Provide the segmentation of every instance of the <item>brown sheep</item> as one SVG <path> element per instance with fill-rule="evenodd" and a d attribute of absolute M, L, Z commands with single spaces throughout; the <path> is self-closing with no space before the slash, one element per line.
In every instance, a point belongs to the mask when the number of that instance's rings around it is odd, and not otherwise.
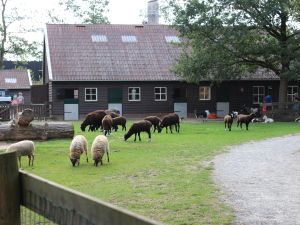
<path fill-rule="evenodd" d="M 166 130 L 166 133 L 168 133 L 168 126 L 171 132 L 172 133 L 173 133 L 172 130 L 172 125 L 175 125 L 175 129 L 179 134 L 180 126 L 180 121 L 179 116 L 175 113 L 171 113 L 163 117 L 162 121 L 160 125 L 160 127 L 162 130 L 165 126 Z M 159 132 L 160 134 L 160 131 Z"/>
<path fill-rule="evenodd" d="M 113 121 L 111 116 L 110 115 L 106 115 L 102 120 L 102 126 L 105 137 L 106 135 L 110 135 L 113 124 Z"/>
<path fill-rule="evenodd" d="M 146 132 L 148 133 L 149 141 L 151 141 L 151 134 L 150 130 L 152 125 L 151 122 L 145 120 L 141 120 L 143 121 L 140 121 L 133 123 L 128 132 L 124 135 L 124 139 L 125 141 L 129 138 L 134 134 L 135 134 L 135 138 L 134 141 L 136 141 L 136 136 L 138 133 L 139 141 L 141 141 L 140 134 L 142 132 Z"/>
<path fill-rule="evenodd" d="M 234 115 L 232 114 L 227 114 L 229 115 L 225 115 L 224 120 L 225 128 L 225 132 L 227 129 L 227 127 L 229 131 L 231 131 L 231 127 L 233 122 Z"/>
<path fill-rule="evenodd" d="M 118 129 L 118 125 L 121 125 L 122 127 L 122 131 L 125 130 L 126 132 L 126 125 L 127 119 L 125 117 L 121 116 L 119 117 L 113 118 L 113 125 L 112 125 L 114 130 L 117 131 Z"/>
<path fill-rule="evenodd" d="M 159 126 L 161 122 L 161 119 L 159 117 L 155 116 L 147 116 L 149 117 L 145 117 L 144 120 L 146 120 L 152 123 L 152 124 L 154 128 L 153 134 L 157 128 L 158 132 L 161 132 L 161 127 Z"/>
<path fill-rule="evenodd" d="M 242 130 L 242 124 L 245 123 L 246 125 L 246 130 L 248 130 L 248 126 L 251 121 L 255 116 L 255 114 L 253 113 L 249 114 L 251 115 L 247 115 L 241 114 L 237 115 L 237 128 L 239 125 Z"/>

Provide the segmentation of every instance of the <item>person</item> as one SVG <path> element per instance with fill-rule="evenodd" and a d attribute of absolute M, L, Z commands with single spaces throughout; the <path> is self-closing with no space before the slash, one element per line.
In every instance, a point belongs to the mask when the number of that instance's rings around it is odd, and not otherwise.
<path fill-rule="evenodd" d="M 21 91 L 20 93 L 19 91 L 17 99 L 19 105 L 25 104 L 24 103 L 24 97 Z"/>
<path fill-rule="evenodd" d="M 267 96 L 266 95 L 264 101 L 265 99 L 265 103 L 268 103 L 266 104 L 271 103 L 272 103 L 272 97 L 269 93 Z"/>
<path fill-rule="evenodd" d="M 16 112 L 17 114 L 17 108 L 18 104 L 17 95 L 14 95 L 12 100 L 11 103 L 10 115 L 10 119 L 14 119 L 15 117 Z"/>
<path fill-rule="evenodd" d="M 266 108 L 266 112 L 268 110 L 272 110 L 272 96 L 269 94 L 265 96 L 264 99 L 264 104 Z"/>

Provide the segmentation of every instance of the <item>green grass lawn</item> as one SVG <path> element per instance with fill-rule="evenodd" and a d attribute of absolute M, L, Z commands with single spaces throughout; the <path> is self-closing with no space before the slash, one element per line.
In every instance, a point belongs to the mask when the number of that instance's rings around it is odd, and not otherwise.
<path fill-rule="evenodd" d="M 148 142 L 147 134 L 142 134 L 142 141 L 134 143 L 132 136 L 127 142 L 123 141 L 124 132 L 120 131 L 109 136 L 110 146 L 110 164 L 104 156 L 104 166 L 94 167 L 91 159 L 88 164 L 82 154 L 80 167 L 72 167 L 68 157 L 70 140 L 60 140 L 44 142 L 36 142 L 36 153 L 35 164 L 33 168 L 27 167 L 27 159 L 23 158 L 22 163 L 24 169 L 45 178 L 130 210 L 150 218 L 169 224 L 193 225 L 197 224 L 229 224 L 233 217 L 231 210 L 218 199 L 218 190 L 212 181 L 212 172 L 213 166 L 208 162 L 215 155 L 223 151 L 228 146 L 252 140 L 256 140 L 300 132 L 300 123 L 250 124 L 249 131 L 241 130 L 234 126 L 231 132 L 225 132 L 223 123 L 210 122 L 206 123 L 182 122 L 181 127 L 181 133 L 166 134 L 164 129 L 161 134 L 154 133 L 152 137 L 152 142 Z M 94 137 L 100 132 L 86 132 L 82 133 L 87 137 L 90 147 Z M 78 121 L 75 125 L 76 134 L 82 134 L 79 128 L 80 123 Z"/>

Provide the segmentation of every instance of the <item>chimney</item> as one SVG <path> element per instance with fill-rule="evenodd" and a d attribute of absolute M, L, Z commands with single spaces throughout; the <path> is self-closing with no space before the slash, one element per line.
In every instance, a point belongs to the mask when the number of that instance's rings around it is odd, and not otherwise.
<path fill-rule="evenodd" d="M 148 0 L 147 14 L 148 20 L 147 24 L 159 24 L 159 5 L 158 0 L 150 0 L 149 2 Z"/>

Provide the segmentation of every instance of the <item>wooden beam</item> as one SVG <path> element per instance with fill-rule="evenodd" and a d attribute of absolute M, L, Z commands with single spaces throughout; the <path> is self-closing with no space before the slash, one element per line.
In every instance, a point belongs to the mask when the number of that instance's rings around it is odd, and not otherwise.
<path fill-rule="evenodd" d="M 162 225 L 162 224 L 117 207 L 113 205 L 62 186 L 23 171 L 20 172 L 22 191 L 22 199 L 21 204 L 39 214 L 58 224 L 82 224 L 105 225 Z"/>
<path fill-rule="evenodd" d="M 16 152 L 11 152 L 7 153 L 0 153 L 0 225 L 21 225 L 20 216 L 20 196 L 19 175 Z"/>

